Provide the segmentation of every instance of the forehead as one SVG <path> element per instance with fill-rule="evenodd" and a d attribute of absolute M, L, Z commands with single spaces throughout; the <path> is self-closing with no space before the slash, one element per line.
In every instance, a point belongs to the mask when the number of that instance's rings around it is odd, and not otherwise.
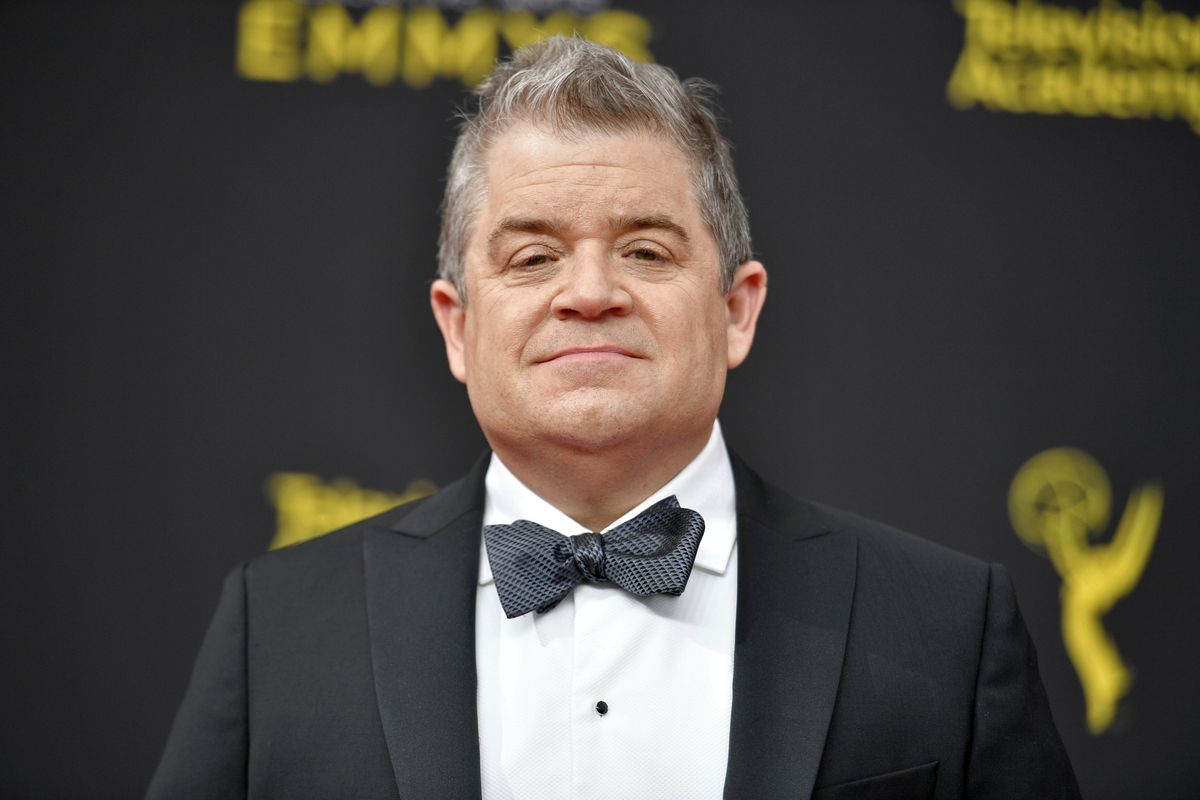
<path fill-rule="evenodd" d="M 662 137 L 644 133 L 591 133 L 566 137 L 525 122 L 506 131 L 491 144 L 485 160 L 485 198 L 482 210 L 482 233 L 499 219 L 519 214 L 538 214 L 587 223 L 595 217 L 624 218 L 651 213 L 676 217 L 684 227 L 703 226 L 692 184 L 689 160 L 674 143 Z"/>

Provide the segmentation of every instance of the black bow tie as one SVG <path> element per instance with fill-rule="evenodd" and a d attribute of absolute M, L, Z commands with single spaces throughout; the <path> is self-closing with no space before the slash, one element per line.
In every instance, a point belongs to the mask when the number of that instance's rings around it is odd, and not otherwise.
<path fill-rule="evenodd" d="M 484 529 L 487 553 L 502 606 L 508 618 L 514 618 L 534 610 L 546 612 L 582 581 L 612 582 L 634 595 L 667 594 L 679 596 L 686 586 L 705 526 L 700 513 L 679 506 L 676 496 L 670 496 L 604 534 L 590 532 L 569 537 L 523 518 L 509 525 L 487 525 Z"/>

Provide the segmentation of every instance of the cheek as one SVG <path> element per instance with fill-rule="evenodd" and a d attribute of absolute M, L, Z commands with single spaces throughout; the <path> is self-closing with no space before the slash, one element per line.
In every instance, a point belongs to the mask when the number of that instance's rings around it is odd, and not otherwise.
<path fill-rule="evenodd" d="M 468 369 L 474 369 L 478 379 L 481 372 L 492 372 L 508 375 L 513 371 L 519 362 L 532 329 L 528 315 L 519 313 L 518 303 L 504 303 L 500 298 L 488 298 L 488 303 L 482 305 L 468 316 L 464 332 L 466 342 L 465 353 Z"/>
<path fill-rule="evenodd" d="M 692 323 L 687 334 L 687 345 L 692 349 L 695 360 L 706 364 L 719 362 L 724 367 L 728 342 L 726 316 L 723 305 L 709 302 L 698 308 L 694 307 L 687 312 Z"/>
<path fill-rule="evenodd" d="M 723 388 L 727 357 L 727 342 L 724 329 L 703 310 L 693 308 L 686 312 L 690 317 L 675 321 L 669 332 L 659 337 L 659 344 L 667 361 L 668 384 L 676 402 L 686 404 L 701 402 L 707 403 L 711 395 Z"/>

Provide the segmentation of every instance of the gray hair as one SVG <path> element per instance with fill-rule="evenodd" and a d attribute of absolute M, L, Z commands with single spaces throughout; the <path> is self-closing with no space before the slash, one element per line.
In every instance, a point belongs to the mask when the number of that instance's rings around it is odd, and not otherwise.
<path fill-rule="evenodd" d="M 463 113 L 463 123 L 450 162 L 442 205 L 438 257 L 439 277 L 452 281 L 465 301 L 464 262 L 469 235 L 485 196 L 485 160 L 488 147 L 513 125 L 527 120 L 546 125 L 559 134 L 642 132 L 662 136 L 679 147 L 691 164 L 694 191 L 704 219 L 716 241 L 719 253 L 722 291 L 728 291 L 738 266 L 752 257 L 748 216 L 734 170 L 729 142 L 720 134 L 714 86 L 696 78 L 681 81 L 673 71 L 660 65 L 637 63 L 613 49 L 578 38 L 551 37 L 540 43 L 518 49 L 509 60 L 499 63 L 489 77 L 474 90 L 474 106 Z"/>

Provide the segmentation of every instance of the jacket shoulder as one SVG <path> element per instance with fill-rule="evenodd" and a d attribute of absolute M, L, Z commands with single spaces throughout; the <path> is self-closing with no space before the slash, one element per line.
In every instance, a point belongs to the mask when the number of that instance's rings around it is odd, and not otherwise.
<path fill-rule="evenodd" d="M 731 452 L 738 492 L 739 514 L 794 538 L 828 534 L 854 537 L 857 541 L 860 567 L 883 564 L 894 570 L 915 570 L 926 574 L 952 573 L 966 575 L 986 583 L 989 566 L 984 561 L 884 523 L 844 510 L 797 496 L 763 479 Z"/>
<path fill-rule="evenodd" d="M 763 480 L 736 457 L 733 465 L 739 493 L 739 513 L 790 539 L 820 536 L 846 537 L 854 540 L 856 551 L 856 605 L 860 608 L 878 608 L 882 616 L 890 617 L 898 613 L 935 619 L 955 619 L 960 634 L 966 634 L 982 622 L 993 572 L 992 566 L 982 560 L 866 517 L 796 496 Z"/>
<path fill-rule="evenodd" d="M 983 560 L 890 525 L 851 512 L 814 503 L 810 503 L 829 523 L 831 530 L 851 533 L 859 540 L 860 558 L 883 561 L 895 568 L 911 568 L 939 572 L 966 573 L 986 580 L 989 565 Z"/>

